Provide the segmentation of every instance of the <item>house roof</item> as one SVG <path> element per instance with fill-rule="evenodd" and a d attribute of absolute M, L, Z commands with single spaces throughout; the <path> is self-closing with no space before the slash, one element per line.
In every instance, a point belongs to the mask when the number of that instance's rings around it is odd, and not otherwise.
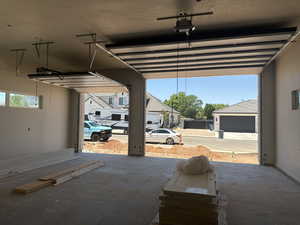
<path fill-rule="evenodd" d="M 86 102 L 90 100 L 93 100 L 95 103 L 99 105 L 99 107 L 104 108 L 110 108 L 112 109 L 111 105 L 110 105 L 106 102 L 100 97 L 94 94 L 87 94 L 86 96 L 88 97 L 85 99 L 85 103 Z"/>
<path fill-rule="evenodd" d="M 149 103 L 148 101 L 147 109 L 148 111 L 157 112 L 164 112 L 162 111 L 168 112 L 172 112 L 172 108 L 169 106 L 165 104 L 160 100 L 149 93 L 147 91 L 147 98 L 149 98 Z M 181 114 L 179 112 L 174 109 L 173 108 L 173 113 L 177 114 Z"/>
<path fill-rule="evenodd" d="M 238 114 L 257 114 L 258 112 L 258 108 L 257 101 L 256 99 L 252 99 L 250 100 L 244 101 L 227 107 L 217 110 L 216 110 L 212 113 L 217 114 Z"/>

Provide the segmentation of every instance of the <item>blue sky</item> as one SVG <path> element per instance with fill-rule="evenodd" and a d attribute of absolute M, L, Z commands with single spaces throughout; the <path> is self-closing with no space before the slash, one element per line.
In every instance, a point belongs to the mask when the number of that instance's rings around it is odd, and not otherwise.
<path fill-rule="evenodd" d="M 256 75 L 243 75 L 239 76 L 215 76 L 211 77 L 183 78 L 179 79 L 179 91 L 186 91 L 188 95 L 191 94 L 195 95 L 205 103 L 211 103 L 215 104 L 219 103 L 228 104 L 234 104 L 244 100 L 252 99 L 256 99 L 258 95 L 258 79 Z M 162 100 L 169 98 L 172 94 L 176 93 L 176 78 L 172 79 L 155 79 L 147 80 L 147 91 L 156 97 Z"/>

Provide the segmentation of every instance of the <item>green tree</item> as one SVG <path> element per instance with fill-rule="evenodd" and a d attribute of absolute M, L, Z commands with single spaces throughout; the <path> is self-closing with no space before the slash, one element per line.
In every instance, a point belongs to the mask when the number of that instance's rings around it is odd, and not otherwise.
<path fill-rule="evenodd" d="M 171 107 L 172 107 L 182 115 L 185 117 L 193 118 L 197 118 L 198 111 L 199 112 L 202 108 L 202 106 L 203 102 L 194 95 L 187 95 L 183 92 L 179 92 L 178 94 L 173 94 L 170 98 L 170 99 L 164 101 L 164 103 Z"/>
<path fill-rule="evenodd" d="M 213 119 L 213 111 L 221 109 L 228 106 L 229 105 L 223 104 L 206 104 L 203 111 L 203 114 L 206 119 Z"/>
<path fill-rule="evenodd" d="M 17 95 L 11 95 L 10 98 L 10 104 L 11 106 L 22 107 L 27 107 L 28 105 L 29 104 L 25 101 L 23 96 Z"/>

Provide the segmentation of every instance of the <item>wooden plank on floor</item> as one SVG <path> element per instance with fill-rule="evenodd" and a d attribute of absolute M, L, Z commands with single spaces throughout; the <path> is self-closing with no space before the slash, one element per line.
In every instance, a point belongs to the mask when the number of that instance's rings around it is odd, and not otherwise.
<path fill-rule="evenodd" d="M 86 173 L 97 168 L 103 167 L 104 165 L 104 163 L 100 161 L 94 163 L 87 166 L 83 167 L 70 173 L 66 174 L 62 176 L 56 177 L 53 181 L 53 185 L 58 185 L 63 183 L 74 178 Z"/>
<path fill-rule="evenodd" d="M 49 181 L 51 180 L 47 181 L 37 181 L 30 183 L 19 186 L 14 189 L 14 192 L 24 194 L 30 193 L 36 191 L 40 189 L 51 185 L 53 181 Z"/>
<path fill-rule="evenodd" d="M 65 182 L 75 177 L 77 177 L 94 169 L 105 166 L 103 165 L 105 164 L 101 161 L 97 160 L 96 161 L 92 161 L 87 163 L 82 164 L 78 166 L 61 171 L 45 176 L 34 182 L 26 184 L 19 186 L 14 189 L 14 192 L 19 193 L 25 194 L 33 192 L 45 187 L 52 185 L 57 185 Z"/>
<path fill-rule="evenodd" d="M 44 181 L 51 180 L 55 181 L 57 178 L 69 175 L 79 170 L 81 170 L 85 168 L 90 167 L 94 165 L 97 165 L 99 167 L 104 166 L 104 163 L 101 161 L 97 160 L 82 164 L 78 166 L 70 168 L 50 174 L 46 176 L 39 178 L 39 180 Z"/>

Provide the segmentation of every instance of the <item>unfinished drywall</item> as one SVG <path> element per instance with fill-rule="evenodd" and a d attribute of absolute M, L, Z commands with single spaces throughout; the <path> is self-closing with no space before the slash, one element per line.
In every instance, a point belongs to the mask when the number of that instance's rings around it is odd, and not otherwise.
<path fill-rule="evenodd" d="M 36 83 L 23 76 L 27 73 L 23 71 L 22 75 L 16 76 L 16 73 L 12 67 L 12 71 L 7 69 L 0 71 L 0 90 L 5 91 L 23 94 L 42 96 L 42 109 L 37 109 L 4 107 L 0 107 L 0 122 L 1 126 L 0 133 L 0 160 L 5 159 L 23 156 L 28 154 L 48 152 L 59 151 L 68 148 L 73 147 L 74 139 L 72 137 L 73 123 L 75 119 L 72 115 L 71 109 L 73 108 L 72 97 L 73 93 L 69 90 L 39 83 L 36 87 Z"/>
<path fill-rule="evenodd" d="M 276 61 L 276 127 L 277 125 L 276 134 L 276 147 L 277 151 L 276 158 L 276 166 L 295 179 L 300 181 L 300 114 L 300 110 L 292 110 L 291 99 L 291 91 L 293 90 L 300 89 L 300 65 L 299 61 L 300 53 L 300 45 L 299 40 L 291 44 Z"/>

